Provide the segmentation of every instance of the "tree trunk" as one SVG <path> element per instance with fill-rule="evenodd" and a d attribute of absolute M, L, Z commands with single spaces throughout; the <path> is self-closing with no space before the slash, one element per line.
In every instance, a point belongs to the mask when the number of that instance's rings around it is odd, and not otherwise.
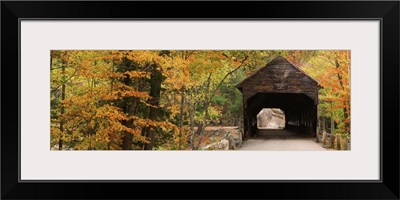
<path fill-rule="evenodd" d="M 349 116 L 348 115 L 348 111 L 346 107 L 344 109 L 343 107 L 343 112 L 344 116 L 343 114 L 344 118 L 345 130 L 350 132 L 350 122 L 348 121 L 347 120 Z"/>
<path fill-rule="evenodd" d="M 350 130 L 350 122 L 347 121 L 348 115 L 348 111 L 346 107 L 344 107 L 343 110 L 344 117 L 345 131 Z M 342 77 L 338 72 L 337 75 L 339 82 L 340 85 L 343 90 L 345 89 L 343 83 Z M 335 61 L 336 68 L 338 69 L 340 66 L 340 65 L 337 59 Z M 345 106 L 347 106 L 347 102 L 344 102 Z"/>
<path fill-rule="evenodd" d="M 125 150 L 131 150 L 132 146 L 133 137 L 132 133 L 126 132 L 125 130 L 122 143 L 122 149 Z M 126 124 L 123 124 L 127 127 L 132 127 L 133 125 L 133 120 L 130 120 L 124 123 Z"/>
<path fill-rule="evenodd" d="M 183 117 L 185 96 L 185 88 L 183 87 L 182 89 L 180 111 L 180 127 L 179 134 L 178 138 L 179 136 L 178 150 L 181 150 L 182 140 L 181 142 L 182 137 L 183 121 L 184 120 Z"/>
<path fill-rule="evenodd" d="M 336 136 L 336 148 L 337 150 L 341 150 L 341 142 L 340 137 L 341 139 L 340 134 L 339 134 L 337 135 Z"/>
<path fill-rule="evenodd" d="M 334 134 L 332 134 L 334 133 L 330 134 L 330 148 L 334 148 L 335 144 L 335 138 L 336 138 Z"/>
<path fill-rule="evenodd" d="M 128 132 L 124 132 L 122 148 L 124 150 L 131 150 L 132 148 L 133 137 L 132 133 Z M 139 107 L 140 99 L 138 98 L 133 98 L 132 103 L 133 104 L 129 106 L 128 112 L 130 116 L 136 115 L 137 112 Z M 130 128 L 134 128 L 133 125 L 134 120 L 129 120 L 125 122 L 125 126 Z"/>
<path fill-rule="evenodd" d="M 63 144 L 62 135 L 63 137 L 64 131 L 64 116 L 62 116 L 65 112 L 65 108 L 63 102 L 65 99 L 65 70 L 66 62 L 63 58 L 62 63 L 62 78 L 61 95 L 61 101 L 60 116 L 61 114 L 60 123 L 60 130 L 61 134 L 59 140 L 59 150 L 62 150 Z"/>
<path fill-rule="evenodd" d="M 162 76 L 162 72 L 156 68 L 158 68 L 158 66 L 154 64 L 152 66 L 152 73 L 150 79 L 150 93 L 151 99 L 149 102 L 152 107 L 150 107 L 149 118 L 151 120 L 156 120 L 157 118 L 157 112 L 159 104 L 161 92 L 161 85 L 163 77 Z M 154 141 L 155 134 L 154 127 L 149 127 L 146 135 L 149 141 L 149 143 L 145 144 L 144 150 L 151 150 L 153 149 Z"/>
<path fill-rule="evenodd" d="M 140 98 L 134 97 L 129 97 L 131 98 L 126 98 L 123 104 L 123 108 L 125 113 L 126 113 L 130 116 L 133 116 L 137 114 L 140 103 Z M 132 133 L 128 132 L 124 132 L 124 134 L 122 144 L 122 149 L 125 150 L 131 150 L 132 148 L 133 137 Z M 142 79 L 140 78 L 135 78 L 134 80 L 134 84 L 136 84 L 136 91 L 141 91 L 143 90 Z M 132 119 L 127 121 L 123 122 L 126 127 L 133 128 L 134 121 Z M 124 84 L 130 86 L 128 85 L 132 85 L 132 78 L 131 78 L 127 76 L 127 77 L 124 78 Z M 130 61 L 126 61 L 126 66 L 130 66 L 125 68 L 127 69 L 132 69 Z"/>
<path fill-rule="evenodd" d="M 191 149 L 194 150 L 195 146 L 195 142 L 194 138 L 195 134 L 194 129 L 194 116 L 195 110 L 197 106 L 196 102 L 193 106 L 193 110 L 191 109 L 189 109 L 190 124 L 190 128 L 191 134 L 190 141 Z"/>
<path fill-rule="evenodd" d="M 333 105 L 332 107 L 332 102 L 330 102 L 331 110 L 330 116 L 331 118 L 331 125 L 330 123 L 331 127 L 331 134 L 334 134 L 334 128 L 335 130 L 334 126 L 333 111 L 332 109 Z"/>
<path fill-rule="evenodd" d="M 348 140 L 346 137 L 342 140 L 344 141 L 343 148 L 343 150 L 348 150 L 349 149 L 348 146 Z"/>
<path fill-rule="evenodd" d="M 324 144 L 326 144 L 327 136 L 327 132 L 325 131 L 323 131 L 322 136 L 322 144 L 326 145 Z"/>
<path fill-rule="evenodd" d="M 199 135 L 199 139 L 198 142 L 197 147 L 195 147 L 196 150 L 199 149 L 200 145 L 201 145 L 202 137 L 203 130 L 204 130 L 209 116 L 208 111 L 209 106 L 213 97 L 212 95 L 210 98 L 203 102 L 203 107 L 205 111 L 205 116 L 204 114 L 203 122 L 198 125 L 198 128 L 196 133 Z M 211 80 L 212 73 L 210 73 L 207 79 L 206 85 L 206 89 L 205 90 L 207 95 L 209 93 Z M 213 92 L 216 93 L 216 91 Z"/>
<path fill-rule="evenodd" d="M 199 124 L 198 124 L 196 132 L 197 135 L 200 135 L 203 129 L 203 124 L 201 123 Z"/>
<path fill-rule="evenodd" d="M 199 138 L 198 143 L 196 149 L 199 149 L 201 144 L 203 132 L 205 129 L 209 115 L 208 109 L 209 107 L 209 103 L 204 104 L 205 114 L 202 124 L 200 124 L 198 129 L 197 132 L 199 132 Z"/>

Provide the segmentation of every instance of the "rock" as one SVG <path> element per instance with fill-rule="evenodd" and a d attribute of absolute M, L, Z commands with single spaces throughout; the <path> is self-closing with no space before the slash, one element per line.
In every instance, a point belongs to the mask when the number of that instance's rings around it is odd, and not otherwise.
<path fill-rule="evenodd" d="M 234 136 L 231 136 L 228 138 L 229 142 L 229 150 L 235 150 L 236 148 L 236 143 L 233 137 Z"/>
<path fill-rule="evenodd" d="M 280 109 L 276 109 L 264 108 L 257 114 L 257 126 L 261 128 L 271 128 L 275 129 L 277 128 L 281 129 L 284 128 L 285 124 L 285 117 L 284 113 Z"/>
<path fill-rule="evenodd" d="M 224 139 L 220 141 L 215 143 L 210 144 L 200 149 L 205 150 L 229 150 L 229 140 L 225 139 Z"/>
<path fill-rule="evenodd" d="M 272 113 L 271 109 L 262 109 L 257 115 L 257 123 L 259 127 L 266 127 L 272 118 Z"/>
<path fill-rule="evenodd" d="M 53 150 L 59 150 L 59 147 L 57 143 L 56 145 L 55 145 L 50 149 Z"/>
<path fill-rule="evenodd" d="M 64 145 L 62 148 L 62 150 L 75 150 L 72 148 Z M 50 149 L 53 150 L 59 150 L 59 147 L 57 143 L 56 145 L 55 145 Z"/>

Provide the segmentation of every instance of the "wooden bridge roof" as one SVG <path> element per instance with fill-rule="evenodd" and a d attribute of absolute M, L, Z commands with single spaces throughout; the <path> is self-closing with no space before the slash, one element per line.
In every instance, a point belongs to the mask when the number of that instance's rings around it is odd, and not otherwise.
<path fill-rule="evenodd" d="M 260 68 L 236 85 L 237 88 L 240 89 L 242 88 L 244 83 L 246 82 L 261 71 L 271 65 L 273 65 L 279 63 L 285 62 L 294 68 L 299 71 L 311 80 L 317 84 L 319 88 L 323 88 L 322 87 L 317 80 L 316 80 L 310 76 L 300 68 L 298 67 L 288 60 L 287 59 L 280 56 L 278 56 L 272 60 L 263 67 Z"/>

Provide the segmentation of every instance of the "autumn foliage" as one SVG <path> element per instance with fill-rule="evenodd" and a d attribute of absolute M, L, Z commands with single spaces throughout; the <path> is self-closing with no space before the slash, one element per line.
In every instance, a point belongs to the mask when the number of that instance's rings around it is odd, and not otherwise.
<path fill-rule="evenodd" d="M 51 148 L 82 150 L 104 150 L 197 149 L 199 144 L 195 138 L 200 138 L 205 127 L 214 124 L 236 126 L 241 123 L 242 111 L 242 98 L 240 92 L 234 87 L 237 83 L 278 55 L 286 57 L 319 81 L 324 88 L 320 91 L 321 107 L 319 117 L 334 117 L 337 129 L 344 133 L 350 134 L 350 51 L 279 51 L 177 50 L 150 51 L 142 50 L 52 50 L 50 63 L 51 78 L 50 88 L 51 98 Z"/>

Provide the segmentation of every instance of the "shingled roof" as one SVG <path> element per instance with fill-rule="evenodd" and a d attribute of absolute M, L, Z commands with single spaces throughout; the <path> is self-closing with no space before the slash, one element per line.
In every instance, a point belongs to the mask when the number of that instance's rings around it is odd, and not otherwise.
<path fill-rule="evenodd" d="M 258 73 L 265 68 L 271 65 L 276 63 L 278 61 L 282 60 L 287 63 L 289 64 L 296 69 L 313 81 L 320 87 L 322 88 L 322 87 L 317 80 L 316 80 L 310 76 L 305 72 L 301 69 L 285 58 L 282 57 L 282 56 L 278 56 L 272 60 L 263 67 L 260 68 L 240 82 L 235 86 L 238 88 L 242 88 L 242 84 L 244 83 L 252 77 Z"/>

